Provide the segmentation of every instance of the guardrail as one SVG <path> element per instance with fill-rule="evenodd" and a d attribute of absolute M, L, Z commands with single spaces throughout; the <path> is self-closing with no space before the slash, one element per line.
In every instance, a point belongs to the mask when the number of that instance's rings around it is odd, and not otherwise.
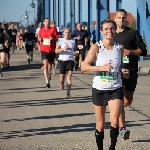
<path fill-rule="evenodd" d="M 144 41 L 145 41 L 145 42 L 147 46 L 147 48 L 149 51 L 150 54 L 150 0 L 137 0 L 137 29 L 142 36 Z M 143 60 L 143 57 L 140 57 L 139 60 Z"/>

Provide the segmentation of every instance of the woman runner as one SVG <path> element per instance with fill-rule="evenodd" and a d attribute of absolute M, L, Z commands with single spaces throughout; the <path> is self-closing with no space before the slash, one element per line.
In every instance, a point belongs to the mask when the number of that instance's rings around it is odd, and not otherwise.
<path fill-rule="evenodd" d="M 109 19 L 105 19 L 101 24 L 101 33 L 103 36 L 103 40 L 101 40 L 95 44 L 91 47 L 85 60 L 82 64 L 82 71 L 92 72 L 96 72 L 96 74 L 93 80 L 92 91 L 92 98 L 96 119 L 96 128 L 95 133 L 96 141 L 98 148 L 98 150 L 103 150 L 104 129 L 105 125 L 105 116 L 106 108 L 107 104 L 109 106 L 110 114 L 111 129 L 110 132 L 111 144 L 109 148 L 109 150 L 115 150 L 115 146 L 117 141 L 117 139 L 119 132 L 119 117 L 122 106 L 123 91 L 122 86 L 122 82 L 121 75 L 127 79 L 129 75 L 129 71 L 125 69 L 121 69 L 124 67 L 122 65 L 123 46 L 122 46 L 118 44 L 113 41 L 115 33 L 116 27 L 115 22 Z M 93 62 L 94 59 L 95 61 L 95 66 L 93 66 L 89 65 Z"/>
<path fill-rule="evenodd" d="M 60 39 L 58 43 L 57 44 L 55 51 L 55 53 L 60 53 L 59 56 L 58 60 L 59 60 L 60 77 L 60 89 L 64 89 L 64 84 L 66 73 L 66 71 L 68 71 L 67 76 L 67 94 L 66 98 L 71 98 L 71 93 L 70 95 L 72 81 L 71 79 L 74 66 L 74 48 L 76 44 L 74 39 L 70 39 L 71 35 L 71 30 L 69 28 L 65 28 L 64 31 L 64 38 Z"/>

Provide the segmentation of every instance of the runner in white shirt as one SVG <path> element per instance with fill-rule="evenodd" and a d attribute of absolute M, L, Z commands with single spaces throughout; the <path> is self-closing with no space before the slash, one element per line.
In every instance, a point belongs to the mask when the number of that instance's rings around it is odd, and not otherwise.
<path fill-rule="evenodd" d="M 115 150 L 117 139 L 119 132 L 119 116 L 121 111 L 123 95 L 122 81 L 121 74 L 123 78 L 128 78 L 129 76 L 129 72 L 128 70 L 123 68 L 123 62 L 122 62 L 124 47 L 113 41 L 114 39 L 115 32 L 116 28 L 116 26 L 115 22 L 109 19 L 105 19 L 101 24 L 101 34 L 103 35 L 103 39 L 98 42 L 91 47 L 87 55 L 87 56 L 82 64 L 81 71 L 94 72 L 96 72 L 95 76 L 93 80 L 92 91 L 92 96 L 93 106 L 95 111 L 96 121 L 96 125 L 95 136 L 98 149 L 99 150 L 103 150 L 104 129 L 105 127 L 105 116 L 106 108 L 107 104 L 109 106 L 110 114 L 111 129 L 110 132 L 111 144 L 109 148 L 109 150 Z M 95 66 L 93 66 L 89 65 L 93 62 L 94 59 L 95 61 Z"/>
<path fill-rule="evenodd" d="M 64 89 L 64 83 L 65 79 L 66 71 L 68 71 L 67 78 L 67 94 L 66 98 L 71 98 L 71 93 L 70 95 L 72 80 L 71 82 L 72 73 L 74 66 L 74 53 L 75 41 L 74 39 L 70 39 L 71 35 L 71 30 L 69 28 L 65 28 L 64 31 L 64 38 L 60 39 L 57 44 L 55 51 L 55 53 L 60 53 L 59 56 L 58 60 L 59 60 L 60 77 L 60 89 Z"/>

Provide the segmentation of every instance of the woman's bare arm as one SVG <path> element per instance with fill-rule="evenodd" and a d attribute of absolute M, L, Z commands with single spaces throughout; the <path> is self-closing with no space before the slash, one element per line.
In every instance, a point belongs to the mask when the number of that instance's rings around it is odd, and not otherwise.
<path fill-rule="evenodd" d="M 90 49 L 88 53 L 88 54 L 83 62 L 82 61 L 81 67 L 81 71 L 86 72 L 91 72 L 104 71 L 108 71 L 108 70 L 110 66 L 110 64 L 106 64 L 102 66 L 91 66 L 91 64 L 95 59 L 98 53 L 99 49 L 98 45 L 96 44 L 94 44 Z"/>

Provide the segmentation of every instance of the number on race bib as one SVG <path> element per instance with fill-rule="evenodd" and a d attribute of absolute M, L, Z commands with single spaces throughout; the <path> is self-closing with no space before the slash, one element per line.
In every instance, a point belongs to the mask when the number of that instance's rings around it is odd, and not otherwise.
<path fill-rule="evenodd" d="M 123 57 L 123 63 L 129 63 L 129 58 L 130 57 L 127 56 Z"/>
<path fill-rule="evenodd" d="M 27 41 L 26 44 L 28 45 L 32 45 L 32 41 Z"/>
<path fill-rule="evenodd" d="M 46 38 L 43 38 L 43 45 L 50 45 L 50 39 Z"/>
<path fill-rule="evenodd" d="M 16 34 L 16 32 L 12 32 L 12 35 L 15 36 Z"/>
<path fill-rule="evenodd" d="M 118 77 L 118 72 L 100 72 L 100 78 L 101 82 L 105 82 L 116 81 Z"/>

